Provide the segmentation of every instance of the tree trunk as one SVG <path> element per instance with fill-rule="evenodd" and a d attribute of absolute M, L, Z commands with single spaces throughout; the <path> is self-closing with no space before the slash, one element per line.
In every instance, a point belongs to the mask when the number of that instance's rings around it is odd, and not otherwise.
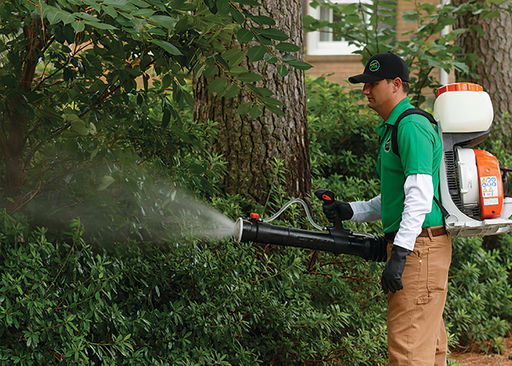
<path fill-rule="evenodd" d="M 512 99 L 512 39 L 510 35 L 512 31 L 512 15 L 505 11 L 501 11 L 501 15 L 495 18 L 483 19 L 470 15 L 458 19 L 457 28 L 466 28 L 472 25 L 480 25 L 486 34 L 481 35 L 474 31 L 462 34 L 458 40 L 464 54 L 475 54 L 477 59 L 474 71 L 478 74 L 479 78 L 469 78 L 465 75 L 456 74 L 458 80 L 460 77 L 479 84 L 489 93 L 494 109 L 495 117 L 493 130 L 501 135 L 510 135 L 510 127 L 503 123 L 502 119 L 498 118 L 505 112 L 511 113 Z M 512 143 L 507 139 L 503 139 L 507 149 L 512 149 Z M 460 5 L 468 0 L 453 0 L 454 5 Z"/>
<path fill-rule="evenodd" d="M 28 123 L 26 114 L 24 97 L 20 91 L 5 98 L 5 110 L 0 113 L 0 151 L 1 155 L 0 162 L 0 174 L 4 175 L 6 191 L 6 195 L 10 200 L 9 207 L 9 211 L 14 211 L 18 209 L 22 206 L 22 193 L 20 188 L 25 182 L 25 168 L 23 164 L 23 155 L 27 138 Z M 42 45 L 38 37 L 39 30 L 39 24 L 33 24 L 23 28 L 24 34 L 27 40 L 27 45 L 20 55 L 20 60 L 23 60 L 21 67 L 22 71 L 18 83 L 18 87 L 26 93 L 30 91 Z"/>
<path fill-rule="evenodd" d="M 462 34 L 458 40 L 464 54 L 475 54 L 477 59 L 474 71 L 480 78 L 471 78 L 466 75 L 456 74 L 457 79 L 463 77 L 468 80 L 479 84 L 489 93 L 494 109 L 494 120 L 492 130 L 494 135 L 500 136 L 505 149 L 512 150 L 512 142 L 508 137 L 511 132 L 509 123 L 501 117 L 505 113 L 511 113 L 512 99 L 512 39 L 510 35 L 512 31 L 512 17 L 510 13 L 502 11 L 499 17 L 482 20 L 480 16 L 467 15 L 458 19 L 457 28 L 467 28 L 473 25 L 478 25 L 484 30 L 485 34 L 481 35 L 474 31 Z M 486 236 L 483 240 L 483 246 L 489 250 L 496 248 L 498 236 Z M 454 0 L 453 4 L 457 6 L 468 0 Z"/>
<path fill-rule="evenodd" d="M 261 116 L 254 119 L 247 115 L 237 116 L 237 107 L 251 99 L 242 92 L 236 97 L 219 99 L 208 91 L 208 84 L 204 77 L 194 82 L 194 95 L 195 99 L 194 118 L 198 120 L 212 120 L 218 123 L 219 132 L 218 139 L 214 143 L 214 152 L 222 155 L 227 164 L 226 174 L 221 183 L 224 193 L 238 194 L 263 204 L 267 201 L 272 185 L 278 183 L 278 178 L 272 173 L 276 158 L 283 162 L 279 172 L 285 180 L 282 188 L 289 196 L 304 197 L 311 190 L 308 134 L 306 119 L 305 88 L 304 72 L 289 66 L 289 74 L 283 78 L 277 74 L 277 64 L 270 64 L 264 61 L 259 61 L 250 65 L 244 65 L 252 72 L 256 72 L 266 77 L 256 85 L 266 88 L 274 93 L 273 97 L 283 102 L 284 117 L 277 116 L 265 108 Z M 275 28 L 280 29 L 290 36 L 289 41 L 303 48 L 303 39 L 301 1 L 292 1 L 263 0 L 261 6 L 254 8 L 261 15 L 269 16 L 276 21 Z"/>

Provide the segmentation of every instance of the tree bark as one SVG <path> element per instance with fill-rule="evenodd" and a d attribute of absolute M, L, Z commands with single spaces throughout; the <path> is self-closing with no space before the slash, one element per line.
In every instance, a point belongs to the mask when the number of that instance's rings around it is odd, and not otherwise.
<path fill-rule="evenodd" d="M 458 80 L 462 77 L 467 80 L 479 84 L 489 93 L 494 109 L 495 117 L 493 129 L 498 131 L 502 134 L 510 134 L 510 128 L 502 123 L 502 119 L 496 118 L 506 112 L 511 113 L 512 99 L 512 36 L 512 18 L 511 14 L 502 10 L 499 17 L 481 20 L 481 17 L 470 15 L 458 19 L 457 28 L 466 28 L 472 25 L 480 25 L 486 34 L 481 35 L 474 31 L 462 34 L 458 40 L 464 54 L 475 54 L 477 59 L 474 71 L 478 74 L 479 78 L 471 78 L 466 75 L 456 74 Z M 460 5 L 468 0 L 453 0 L 454 5 Z M 506 148 L 512 148 L 512 142 L 506 142 Z"/>
<path fill-rule="evenodd" d="M 221 183 L 224 193 L 238 194 L 263 204 L 267 201 L 272 185 L 278 183 L 278 178 L 272 172 L 275 159 L 282 161 L 283 165 L 279 172 L 286 182 L 282 188 L 290 197 L 303 197 L 311 191 L 308 133 L 306 119 L 305 84 L 304 72 L 289 66 L 289 74 L 283 78 L 277 74 L 277 64 L 270 64 L 264 61 L 259 61 L 250 65 L 245 64 L 249 71 L 258 73 L 266 77 L 255 86 L 267 88 L 274 93 L 273 97 L 283 102 L 284 117 L 278 116 L 264 108 L 262 115 L 254 119 L 247 115 L 237 116 L 237 107 L 250 100 L 246 93 L 240 93 L 237 97 L 217 99 L 213 94 L 208 93 L 208 82 L 203 77 L 194 82 L 194 93 L 195 101 L 194 116 L 196 120 L 212 120 L 218 123 L 219 132 L 218 139 L 214 143 L 214 152 L 222 155 L 226 163 L 226 174 Z M 289 41 L 302 48 L 303 40 L 301 2 L 292 0 L 283 1 L 271 0 L 263 0 L 261 6 L 256 8 L 258 15 L 268 16 L 276 21 L 275 27 L 283 31 L 291 37 Z M 243 48 L 250 48 L 251 43 Z M 302 60 L 301 54 L 297 59 Z"/>
<path fill-rule="evenodd" d="M 7 196 L 12 200 L 9 205 L 9 211 L 16 211 L 22 204 L 22 193 L 20 188 L 25 182 L 25 172 L 23 164 L 23 155 L 27 137 L 28 122 L 26 115 L 23 96 L 18 92 L 6 98 L 5 109 L 0 115 L 0 152 L 2 156 L 0 165 L 5 175 L 5 183 Z M 18 83 L 18 87 L 25 92 L 29 92 L 34 78 L 38 58 L 42 49 L 42 45 L 38 37 L 39 26 L 34 23 L 23 28 L 24 35 L 27 41 L 26 47 L 20 54 L 20 60 L 22 60 L 22 71 Z"/>

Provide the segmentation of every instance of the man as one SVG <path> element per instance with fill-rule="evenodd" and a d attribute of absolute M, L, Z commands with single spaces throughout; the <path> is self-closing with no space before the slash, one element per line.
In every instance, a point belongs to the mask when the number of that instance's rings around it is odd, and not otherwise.
<path fill-rule="evenodd" d="M 403 118 L 398 125 L 397 138 L 398 154 L 393 153 L 392 130 L 397 119 L 405 110 L 413 108 L 407 96 L 409 85 L 409 72 L 405 61 L 391 52 L 374 55 L 367 63 L 363 73 L 349 78 L 350 83 L 364 83 L 363 93 L 367 98 L 369 107 L 376 111 L 384 120 L 377 128 L 380 138 L 380 146 L 377 163 L 377 168 L 381 182 L 381 194 L 369 201 L 347 203 L 340 201 L 324 204 L 324 211 L 329 219 L 336 210 L 341 219 L 364 222 L 381 219 L 388 244 L 387 248 L 388 260 L 383 271 L 381 281 L 383 291 L 388 295 L 388 345 L 390 365 L 437 366 L 446 366 L 447 338 L 442 317 L 447 291 L 448 270 L 451 262 L 451 239 L 444 229 L 443 217 L 440 209 L 432 198 L 439 197 L 439 168 L 442 155 L 442 148 L 440 138 L 427 118 L 418 114 L 412 114 Z"/>

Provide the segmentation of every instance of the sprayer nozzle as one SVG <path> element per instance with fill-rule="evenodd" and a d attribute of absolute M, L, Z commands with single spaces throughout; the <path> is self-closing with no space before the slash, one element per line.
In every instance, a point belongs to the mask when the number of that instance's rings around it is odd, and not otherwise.
<path fill-rule="evenodd" d="M 234 237 L 235 242 L 240 243 L 242 238 L 243 230 L 243 220 L 242 218 L 238 218 L 235 223 L 235 229 L 233 237 Z"/>

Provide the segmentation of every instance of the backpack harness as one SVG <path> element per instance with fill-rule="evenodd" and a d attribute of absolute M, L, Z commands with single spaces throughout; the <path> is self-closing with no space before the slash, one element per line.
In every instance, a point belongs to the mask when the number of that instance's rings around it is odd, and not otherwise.
<path fill-rule="evenodd" d="M 413 114 L 419 114 L 427 118 L 433 125 L 437 125 L 437 122 L 431 114 L 425 111 L 420 109 L 413 108 L 405 111 L 398 117 L 393 127 L 391 140 L 392 148 L 393 153 L 400 158 L 400 155 L 398 149 L 397 137 L 398 131 L 398 126 L 400 121 L 407 116 Z M 445 220 L 449 215 L 448 211 L 444 208 L 439 200 L 434 196 L 433 198 L 436 203 L 440 209 L 442 213 Z"/>

